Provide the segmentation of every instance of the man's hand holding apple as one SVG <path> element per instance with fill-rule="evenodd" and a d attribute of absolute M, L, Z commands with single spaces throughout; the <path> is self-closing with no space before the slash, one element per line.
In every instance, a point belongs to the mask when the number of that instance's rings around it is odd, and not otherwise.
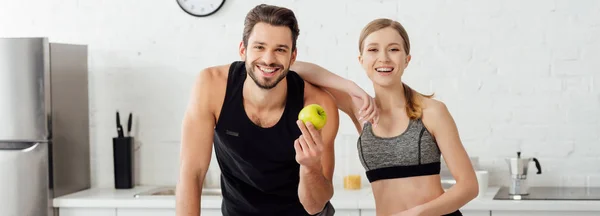
<path fill-rule="evenodd" d="M 321 135 L 320 133 L 309 120 L 305 123 L 298 119 L 297 123 L 302 133 L 299 138 L 294 141 L 294 146 L 296 153 L 296 160 L 302 167 L 311 171 L 321 171 L 321 159 L 323 147 Z"/>
<path fill-rule="evenodd" d="M 326 123 L 327 119 L 326 113 L 322 107 L 316 104 L 311 104 L 302 109 L 299 114 L 299 120 L 297 120 L 297 124 L 302 133 L 299 138 L 295 140 L 294 145 L 296 153 L 296 160 L 301 166 L 301 168 L 311 171 L 321 171 L 321 159 L 323 148 L 323 143 L 320 131 Z"/>

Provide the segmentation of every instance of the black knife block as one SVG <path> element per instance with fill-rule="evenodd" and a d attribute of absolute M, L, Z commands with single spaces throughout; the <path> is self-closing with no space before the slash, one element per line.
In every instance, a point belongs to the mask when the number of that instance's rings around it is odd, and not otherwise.
<path fill-rule="evenodd" d="M 113 137 L 113 152 L 114 174 L 114 181 L 116 189 L 129 189 L 134 187 L 134 174 L 133 170 L 134 166 L 134 137 Z"/>

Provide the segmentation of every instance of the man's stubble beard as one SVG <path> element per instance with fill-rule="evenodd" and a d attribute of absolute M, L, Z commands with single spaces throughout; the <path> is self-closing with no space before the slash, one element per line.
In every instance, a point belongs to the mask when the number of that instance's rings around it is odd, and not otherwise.
<path fill-rule="evenodd" d="M 262 89 L 268 90 L 273 88 L 277 86 L 279 82 L 284 79 L 287 75 L 289 71 L 289 69 L 288 68 L 284 68 L 283 65 L 273 64 L 267 66 L 271 67 L 277 67 L 282 68 L 282 71 L 278 77 L 274 78 L 268 78 L 266 83 L 261 83 L 261 82 L 256 76 L 255 66 L 259 64 L 253 63 L 248 63 L 250 62 L 244 61 L 246 62 L 245 64 L 246 70 L 256 85 Z M 275 79 L 275 81 L 270 84 L 267 82 L 273 79 Z M 260 64 L 261 65 L 267 65 L 265 64 Z M 258 72 L 261 73 L 263 72 Z"/>

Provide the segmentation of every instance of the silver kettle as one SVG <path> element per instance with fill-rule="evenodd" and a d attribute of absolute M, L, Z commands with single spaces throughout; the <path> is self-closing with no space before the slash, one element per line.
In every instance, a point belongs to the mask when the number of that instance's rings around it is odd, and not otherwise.
<path fill-rule="evenodd" d="M 509 166 L 510 180 L 509 195 L 528 195 L 528 191 L 529 187 L 527 182 L 528 166 L 530 162 L 534 161 L 536 166 L 538 175 L 542 173 L 541 168 L 539 161 L 535 157 L 523 158 L 521 156 L 521 152 L 517 152 L 517 158 L 506 158 L 505 160 Z"/>

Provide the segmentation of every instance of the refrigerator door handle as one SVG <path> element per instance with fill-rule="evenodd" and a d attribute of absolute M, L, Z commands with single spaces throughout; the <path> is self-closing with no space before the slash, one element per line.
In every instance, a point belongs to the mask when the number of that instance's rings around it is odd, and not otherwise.
<path fill-rule="evenodd" d="M 26 152 L 30 152 L 36 149 L 40 144 L 39 142 L 33 143 L 21 142 L 5 143 L 1 143 L 0 141 L 0 151 L 14 151 L 15 153 Z M 10 152 L 5 152 L 8 153 Z"/>

